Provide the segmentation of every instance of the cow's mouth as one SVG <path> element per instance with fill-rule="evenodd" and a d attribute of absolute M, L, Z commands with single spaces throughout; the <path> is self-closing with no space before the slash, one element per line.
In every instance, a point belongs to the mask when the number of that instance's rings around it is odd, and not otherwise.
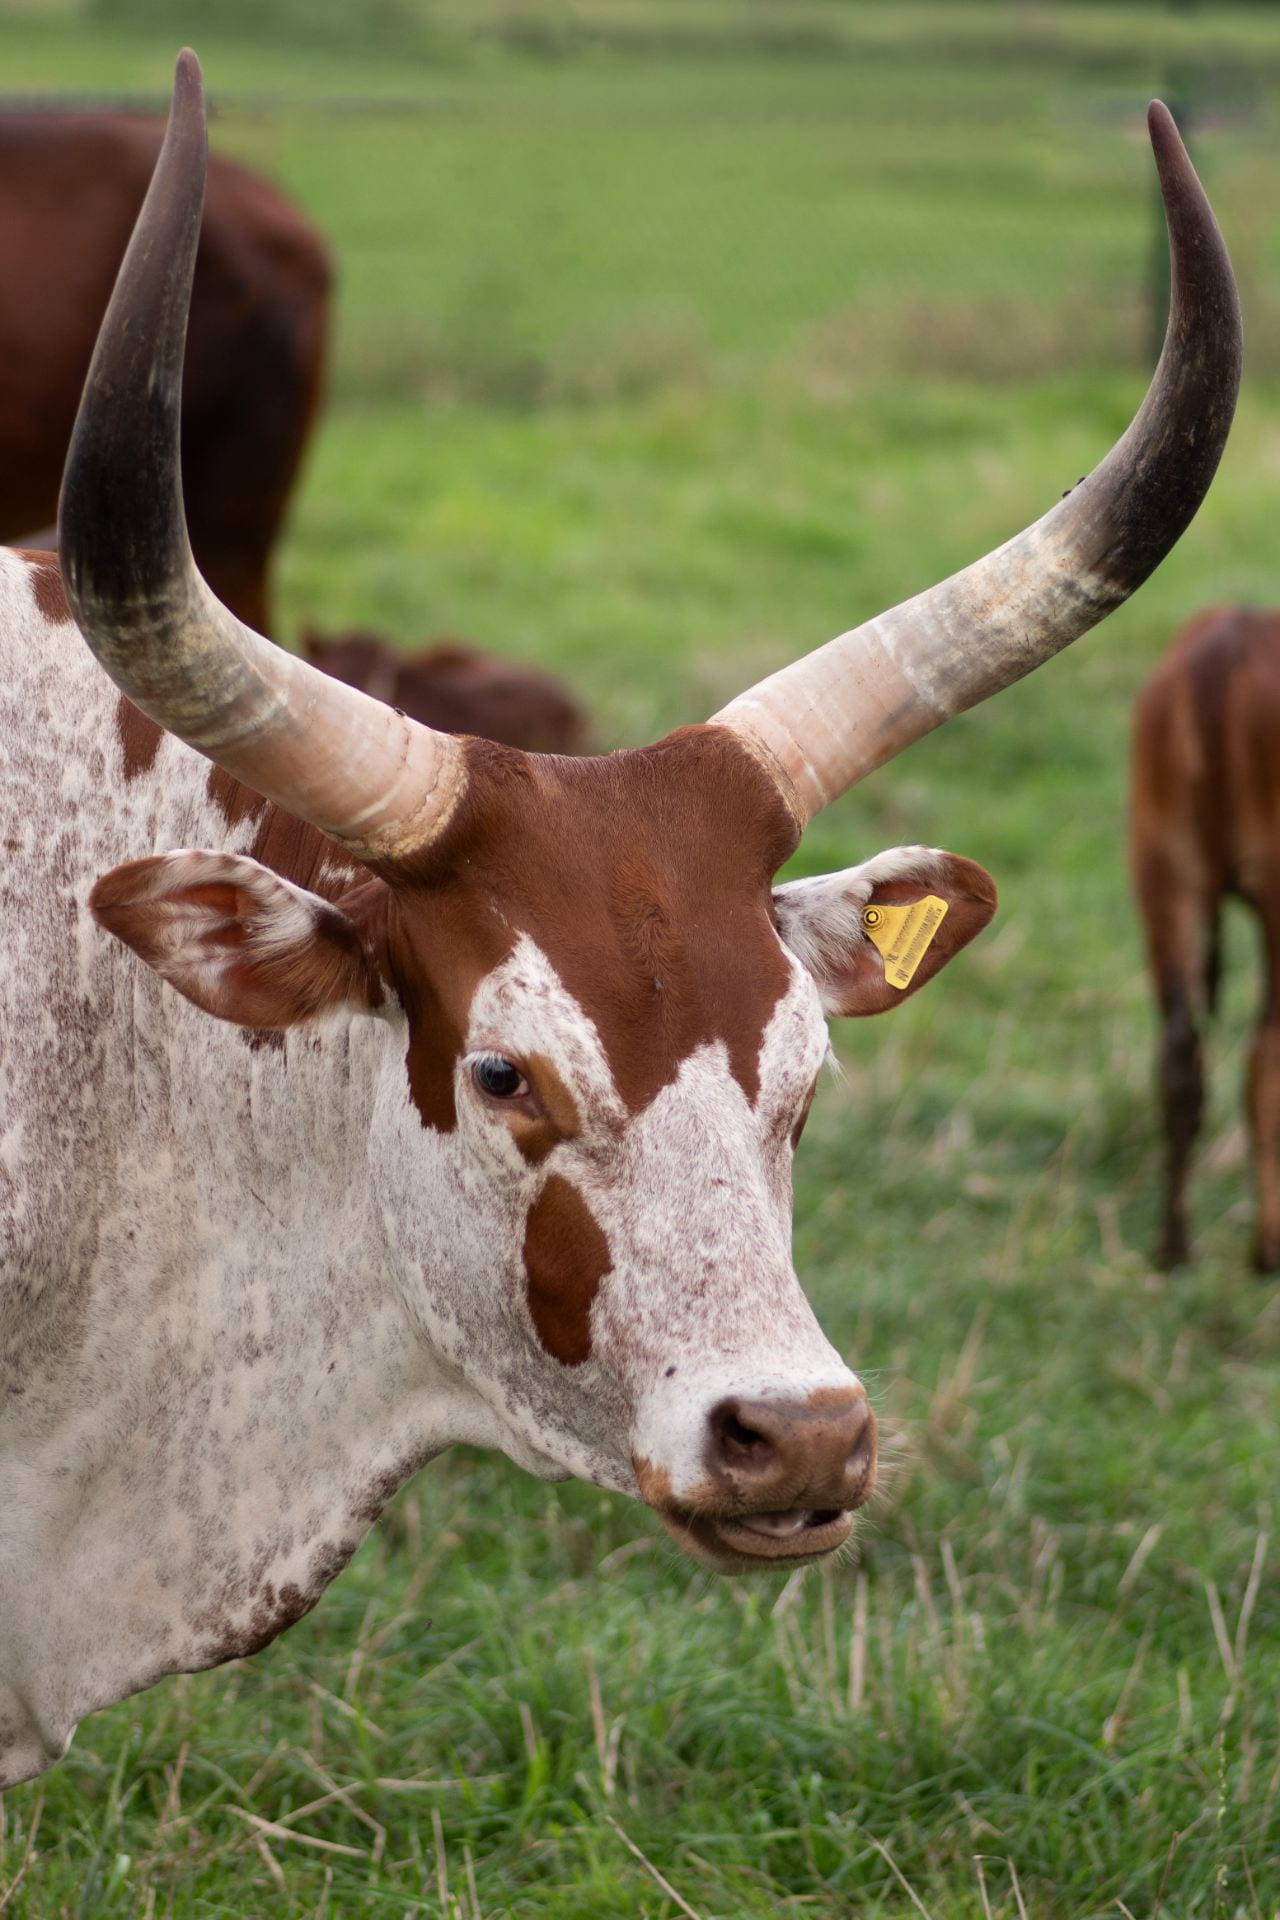
<path fill-rule="evenodd" d="M 722 1571 L 751 1570 L 798 1566 L 824 1557 L 846 1542 L 852 1527 L 852 1512 L 847 1509 L 791 1509 L 782 1511 L 711 1516 L 677 1508 L 657 1509 L 664 1525 L 680 1546 L 693 1557 Z"/>

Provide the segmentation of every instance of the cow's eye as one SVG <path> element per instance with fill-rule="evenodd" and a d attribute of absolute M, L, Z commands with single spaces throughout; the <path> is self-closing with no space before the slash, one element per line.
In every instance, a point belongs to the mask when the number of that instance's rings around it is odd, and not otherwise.
<path fill-rule="evenodd" d="M 486 1054 L 475 1060 L 471 1069 L 473 1083 L 480 1092 L 493 1099 L 509 1100 L 528 1094 L 530 1090 L 528 1081 L 511 1061 L 496 1054 Z"/>

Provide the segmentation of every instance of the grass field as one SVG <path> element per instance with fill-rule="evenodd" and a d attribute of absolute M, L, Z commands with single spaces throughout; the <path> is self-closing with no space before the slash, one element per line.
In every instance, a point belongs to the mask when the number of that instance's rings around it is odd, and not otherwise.
<path fill-rule="evenodd" d="M 409 1487 L 315 1614 L 256 1660 L 165 1685 L 86 1724 L 59 1770 L 0 1801 L 0 1910 L 7 1916 L 649 1916 L 913 1916 L 944 1920 L 1272 1920 L 1280 1911 L 1280 1291 L 1247 1272 L 1249 1200 L 1239 1097 L 1253 933 L 1230 924 L 1231 975 L 1196 1199 L 1200 1265 L 1167 1279 L 1149 1267 L 1157 1163 L 1146 994 L 1123 866 L 1124 749 L 1130 696 L 1178 621 L 1212 599 L 1279 600 L 1280 384 L 1273 383 L 1280 24 L 1268 8 L 796 6 L 790 47 L 757 45 L 778 14 L 721 4 L 498 7 L 421 9 L 436 38 L 411 52 L 240 39 L 196 18 L 141 28 L 61 11 L 0 21 L 7 90 L 159 94 L 178 38 L 194 39 L 221 107 L 217 140 L 282 177 L 336 239 L 343 271 L 333 395 L 279 573 L 285 626 L 366 621 L 403 639 L 456 632 L 564 670 L 590 701 L 605 746 L 699 717 L 768 667 L 943 575 L 1034 517 L 1103 454 L 1139 397 L 1152 184 L 1135 116 L 1173 63 L 1205 87 L 1199 159 L 1239 258 L 1256 361 L 1217 487 L 1188 537 L 1135 603 L 1045 671 L 912 750 L 814 823 L 796 867 L 819 872 L 904 840 L 950 845 L 994 871 L 1003 907 L 991 934 L 892 1020 L 835 1031 L 845 1073 L 821 1092 L 797 1164 L 796 1259 L 828 1331 L 868 1380 L 887 1435 L 884 1488 L 848 1562 L 786 1581 L 719 1582 L 681 1562 L 640 1506 L 456 1452 Z"/>

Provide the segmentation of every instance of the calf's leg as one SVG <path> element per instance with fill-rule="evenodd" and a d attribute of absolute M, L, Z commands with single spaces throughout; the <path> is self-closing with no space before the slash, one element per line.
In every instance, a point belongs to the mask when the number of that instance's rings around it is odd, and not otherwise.
<path fill-rule="evenodd" d="M 1262 916 L 1266 954 L 1264 1003 L 1252 1049 L 1248 1079 L 1248 1102 L 1254 1159 L 1257 1208 L 1254 1259 L 1258 1272 L 1271 1272 L 1280 1269 L 1280 911 Z"/>
<path fill-rule="evenodd" d="M 1187 1175 L 1204 1110 L 1204 1073 L 1201 1037 L 1188 993 L 1180 981 L 1167 983 L 1161 997 L 1163 1021 L 1159 1053 L 1159 1083 L 1165 1138 L 1165 1176 L 1162 1227 L 1156 1255 L 1157 1264 L 1165 1270 L 1187 1262 L 1190 1256 L 1186 1203 Z"/>

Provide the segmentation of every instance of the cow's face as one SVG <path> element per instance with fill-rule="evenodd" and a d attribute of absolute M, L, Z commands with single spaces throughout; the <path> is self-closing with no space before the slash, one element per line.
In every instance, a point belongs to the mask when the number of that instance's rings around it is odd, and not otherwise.
<path fill-rule="evenodd" d="M 995 895 L 983 871 L 952 857 L 905 849 L 829 879 L 773 887 L 772 875 L 794 845 L 795 829 L 773 786 L 737 741 L 716 729 L 693 729 L 643 752 L 590 761 L 548 761 L 472 742 L 466 802 L 440 843 L 410 869 L 356 875 L 327 903 L 241 856 L 180 854 L 121 868 L 98 884 L 94 911 L 186 995 L 222 1017 L 261 1027 L 356 1007 L 390 1029 L 366 1162 L 404 1302 L 425 1343 L 460 1373 L 506 1451 L 536 1472 L 567 1472 L 643 1495 L 685 1547 L 720 1565 L 805 1559 L 839 1545 L 874 1480 L 874 1425 L 861 1384 L 820 1332 L 790 1263 L 791 1159 L 827 1051 L 826 1012 L 875 1012 L 900 998 L 862 924 L 867 903 L 943 898 L 949 910 L 911 982 L 917 986 L 989 919 Z"/>
<path fill-rule="evenodd" d="M 240 1023 L 285 1025 L 341 1006 L 378 1014 L 403 1044 L 372 1164 L 387 1188 L 405 1290 L 471 1387 L 550 1462 L 641 1490 L 686 1538 L 721 1558 L 825 1550 L 870 1482 L 871 1436 L 863 1395 L 812 1326 L 786 1257 L 787 1148 L 822 1052 L 819 1010 L 866 1014 L 921 983 L 990 916 L 991 884 L 964 862 L 896 858 L 771 896 L 771 879 L 803 823 L 924 733 L 1023 675 L 1116 607 L 1177 540 L 1212 477 L 1231 418 L 1240 371 L 1238 311 L 1226 253 L 1168 112 L 1153 106 L 1150 122 L 1174 247 L 1168 343 L 1146 403 L 1111 457 L 1029 529 L 942 583 L 842 634 L 732 699 L 709 725 L 639 753 L 569 768 L 435 733 L 270 646 L 221 607 L 195 570 L 183 521 L 178 432 L 182 354 L 206 163 L 200 70 L 191 53 L 180 56 L 167 140 L 101 331 L 63 477 L 59 539 L 75 621 L 121 691 L 227 775 L 323 833 L 376 876 L 328 901 L 287 886 L 281 867 L 167 862 L 102 882 L 99 913 L 198 1003 Z M 448 1248 L 429 1240 L 437 1218 L 456 1230 Z"/>

